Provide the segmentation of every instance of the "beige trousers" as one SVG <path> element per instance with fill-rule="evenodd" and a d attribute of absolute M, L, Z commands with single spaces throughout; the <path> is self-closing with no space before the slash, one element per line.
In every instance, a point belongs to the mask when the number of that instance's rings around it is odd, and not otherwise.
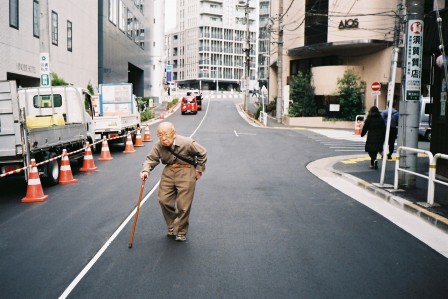
<path fill-rule="evenodd" d="M 195 169 L 193 166 L 189 168 L 173 168 L 166 166 L 163 171 L 161 177 L 158 194 L 158 200 L 161 207 L 164 218 L 169 229 L 173 228 L 176 233 L 186 235 L 188 230 L 189 222 L 189 216 L 191 209 L 196 184 Z"/>

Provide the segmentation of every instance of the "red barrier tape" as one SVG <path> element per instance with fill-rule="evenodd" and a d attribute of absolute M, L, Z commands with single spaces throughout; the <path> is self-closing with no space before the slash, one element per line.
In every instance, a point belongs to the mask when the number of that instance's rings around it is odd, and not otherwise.
<path fill-rule="evenodd" d="M 28 168 L 29 169 L 33 166 L 29 165 L 12 171 L 7 172 L 3 174 L 0 174 L 0 178 L 3 178 L 10 175 L 17 174 L 23 171 Z M 53 161 L 62 158 L 62 154 L 60 155 L 52 158 L 38 163 L 36 163 L 36 167 Z M 105 139 L 108 140 L 112 140 L 121 138 L 126 137 L 128 133 L 132 133 L 137 131 L 139 129 L 134 129 L 136 130 L 128 131 L 125 135 L 121 135 L 116 137 Z M 67 152 L 67 156 L 80 152 L 84 151 L 88 148 L 86 147 L 85 147 L 72 152 Z M 100 140 L 98 141 L 91 144 L 94 145 L 102 142 L 104 140 Z"/>

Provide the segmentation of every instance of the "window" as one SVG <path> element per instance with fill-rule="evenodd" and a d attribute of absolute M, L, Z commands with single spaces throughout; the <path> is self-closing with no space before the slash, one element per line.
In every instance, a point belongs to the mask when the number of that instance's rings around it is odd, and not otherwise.
<path fill-rule="evenodd" d="M 135 22 L 134 17 L 131 11 L 129 9 L 127 12 L 127 36 L 132 39 L 133 39 L 133 31 Z"/>
<path fill-rule="evenodd" d="M 119 29 L 123 32 L 126 32 L 127 14 L 127 9 L 124 3 L 120 0 L 119 2 L 118 11 L 118 25 Z"/>
<path fill-rule="evenodd" d="M 51 30 L 52 44 L 57 46 L 58 44 L 58 15 L 56 12 L 52 11 L 51 18 Z"/>
<path fill-rule="evenodd" d="M 67 50 L 71 52 L 72 52 L 72 40 L 73 42 L 72 33 L 72 22 L 67 20 Z"/>
<path fill-rule="evenodd" d="M 38 0 L 34 0 L 33 3 L 33 36 L 39 38 L 40 32 L 40 15 L 39 6 L 39 2 Z"/>
<path fill-rule="evenodd" d="M 116 0 L 109 0 L 109 16 L 108 14 L 109 21 L 115 25 L 117 24 L 117 13 L 118 1 Z"/>
<path fill-rule="evenodd" d="M 19 0 L 9 0 L 9 17 L 10 27 L 17 29 L 19 29 Z"/>
<path fill-rule="evenodd" d="M 33 106 L 36 108 L 44 108 L 61 107 L 62 105 L 62 96 L 59 94 L 53 94 L 53 96 L 49 95 L 43 95 L 37 96 L 37 95 L 33 97 Z"/>

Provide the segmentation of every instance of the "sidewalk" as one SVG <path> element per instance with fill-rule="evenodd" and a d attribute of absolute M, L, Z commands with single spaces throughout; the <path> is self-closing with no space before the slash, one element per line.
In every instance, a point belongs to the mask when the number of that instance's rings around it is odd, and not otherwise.
<path fill-rule="evenodd" d="M 363 188 L 388 202 L 420 217 L 448 233 L 448 187 L 440 184 L 436 184 L 434 199 L 435 204 L 432 206 L 427 205 L 427 198 L 428 180 L 416 176 L 416 188 L 408 189 L 398 188 L 396 191 L 393 186 L 395 173 L 395 160 L 391 161 L 387 161 L 384 179 L 384 184 L 380 186 L 381 172 L 381 167 L 377 170 L 373 170 L 369 168 L 370 160 L 366 155 L 359 155 L 354 155 L 352 159 L 341 160 L 333 165 L 333 171 L 347 179 L 354 184 Z M 424 157 L 418 157 L 417 162 L 417 172 L 422 174 L 427 175 L 428 165 L 428 158 Z"/>

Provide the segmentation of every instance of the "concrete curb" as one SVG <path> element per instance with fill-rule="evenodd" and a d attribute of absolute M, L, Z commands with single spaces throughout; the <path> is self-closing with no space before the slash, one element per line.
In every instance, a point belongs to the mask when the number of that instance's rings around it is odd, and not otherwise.
<path fill-rule="evenodd" d="M 159 112 L 159 117 L 155 118 L 155 117 L 149 120 L 142 122 L 142 126 L 148 124 L 148 125 L 152 125 L 160 122 L 163 121 L 170 116 L 176 113 L 180 107 L 180 102 L 178 102 L 173 108 L 173 112 L 169 112 L 169 110 L 159 111 L 160 112 L 164 112 L 164 119 L 160 119 L 160 114 Z"/>
<path fill-rule="evenodd" d="M 391 194 L 391 193 L 376 186 L 364 180 L 358 178 L 349 174 L 338 171 L 333 168 L 331 171 L 336 174 L 360 187 L 365 189 L 376 196 L 395 206 L 404 210 L 419 217 L 428 223 L 442 230 L 446 233 L 448 233 L 448 219 L 445 218 L 435 213 L 429 211 L 423 208 L 416 204 L 396 195 Z"/>

